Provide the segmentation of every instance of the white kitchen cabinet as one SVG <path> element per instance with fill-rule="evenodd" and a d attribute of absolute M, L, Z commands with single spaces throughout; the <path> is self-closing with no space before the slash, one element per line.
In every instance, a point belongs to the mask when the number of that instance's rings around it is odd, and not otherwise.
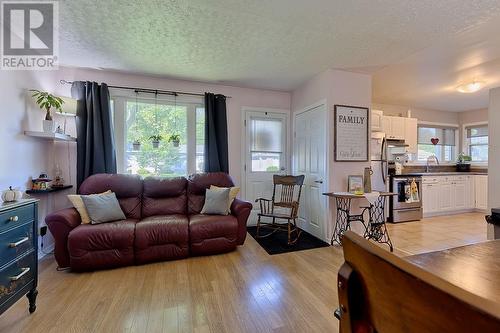
<path fill-rule="evenodd" d="M 372 131 L 377 132 L 383 131 L 382 130 L 382 125 L 383 111 L 379 110 L 372 110 L 371 113 L 371 127 Z"/>
<path fill-rule="evenodd" d="M 486 211 L 488 207 L 488 180 L 486 175 L 476 175 L 475 178 L 475 207 L 476 209 Z"/>
<path fill-rule="evenodd" d="M 417 139 L 417 124 L 418 122 L 416 118 L 404 118 L 405 126 L 405 135 L 404 133 L 405 142 L 408 146 L 406 150 L 409 153 L 415 154 L 418 152 Z"/>
<path fill-rule="evenodd" d="M 456 212 L 470 211 L 476 209 L 483 210 L 487 210 L 487 176 L 465 175 L 438 175 L 436 176 L 423 176 L 422 181 L 423 201 L 422 201 L 424 216 L 429 216 L 438 215 Z"/>
<path fill-rule="evenodd" d="M 465 175 L 465 183 L 466 209 L 475 209 L 475 180 L 474 182 L 475 176 L 471 175 L 467 175 L 466 177 Z"/>
<path fill-rule="evenodd" d="M 429 214 L 436 214 L 439 210 L 439 202 L 438 183 L 433 183 L 429 184 L 422 184 L 423 191 L 422 196 L 422 201 L 423 211 L 424 215 Z"/>
<path fill-rule="evenodd" d="M 381 119 L 381 129 L 385 134 L 387 139 L 389 139 L 391 135 L 391 117 L 387 116 L 382 116 Z"/>
<path fill-rule="evenodd" d="M 438 190 L 439 196 L 439 211 L 444 212 L 453 210 L 454 206 L 453 184 L 449 177 L 441 177 L 439 184 Z"/>
<path fill-rule="evenodd" d="M 390 124 L 386 133 L 386 137 L 389 139 L 400 140 L 404 140 L 405 138 L 405 118 L 401 117 L 387 116 L 388 120 Z M 387 123 L 384 123 L 386 126 L 387 127 Z"/>

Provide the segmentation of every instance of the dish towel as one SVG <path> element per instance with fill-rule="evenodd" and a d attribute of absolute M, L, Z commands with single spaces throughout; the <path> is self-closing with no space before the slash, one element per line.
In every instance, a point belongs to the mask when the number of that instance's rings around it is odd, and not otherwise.
<path fill-rule="evenodd" d="M 371 192 L 369 193 L 365 193 L 365 198 L 368 200 L 370 204 L 374 204 L 378 199 L 380 195 L 380 192 Z"/>

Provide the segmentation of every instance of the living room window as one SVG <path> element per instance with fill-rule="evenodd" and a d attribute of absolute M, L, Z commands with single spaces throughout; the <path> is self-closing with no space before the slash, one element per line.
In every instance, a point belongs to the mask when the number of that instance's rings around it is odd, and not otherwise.
<path fill-rule="evenodd" d="M 191 98 L 187 99 L 160 99 L 125 97 L 113 97 L 114 101 L 115 134 L 117 150 L 117 159 L 118 173 L 138 174 L 142 176 L 160 176 L 164 177 L 181 176 L 203 171 L 205 113 L 203 100 Z M 158 134 L 160 138 L 158 146 L 153 142 Z"/>
<path fill-rule="evenodd" d="M 418 127 L 418 152 L 417 157 L 418 161 L 421 161 L 425 162 L 429 156 L 434 155 L 438 158 L 440 162 L 445 163 L 449 162 L 450 163 L 455 161 L 456 157 L 456 134 L 457 130 L 454 128 L 437 126 L 423 125 Z M 434 145 L 432 141 L 436 143 Z"/>
<path fill-rule="evenodd" d="M 465 150 L 468 155 L 472 157 L 472 162 L 487 163 L 488 161 L 488 125 L 480 125 L 478 126 L 465 126 L 465 133 L 466 134 L 465 141 Z"/>

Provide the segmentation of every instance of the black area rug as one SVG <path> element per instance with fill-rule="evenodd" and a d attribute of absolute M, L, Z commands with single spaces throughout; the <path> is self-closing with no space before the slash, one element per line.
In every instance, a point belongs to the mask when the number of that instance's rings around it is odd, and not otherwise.
<path fill-rule="evenodd" d="M 317 248 L 326 247 L 330 245 L 323 241 L 304 231 L 303 230 L 296 244 L 288 246 L 287 241 L 287 232 L 277 232 L 272 235 L 268 237 L 262 238 L 256 238 L 257 226 L 251 226 L 247 228 L 248 233 L 252 236 L 267 253 L 271 255 L 297 251 L 313 249 Z M 266 229 L 262 229 L 260 233 L 268 231 Z"/>

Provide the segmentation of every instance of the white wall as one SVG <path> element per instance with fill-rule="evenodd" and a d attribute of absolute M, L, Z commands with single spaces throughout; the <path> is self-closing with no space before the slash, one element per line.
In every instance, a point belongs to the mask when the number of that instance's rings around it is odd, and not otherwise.
<path fill-rule="evenodd" d="M 489 93 L 488 126 L 489 132 L 489 157 L 495 157 L 500 156 L 500 86 L 499 88 L 491 89 Z M 489 169 L 494 171 L 488 173 L 488 212 L 492 208 L 496 208 L 500 207 L 500 173 L 497 171 L 500 170 L 500 158 L 489 158 Z M 488 239 L 494 239 L 494 229 L 492 225 L 488 225 Z M 500 230 L 495 232 L 498 233 L 497 238 L 500 238 Z"/>
<path fill-rule="evenodd" d="M 230 172 L 237 184 L 241 181 L 241 106 L 285 109 L 290 110 L 290 93 L 219 85 L 116 72 L 61 67 L 58 71 L 0 71 L 0 97 L 2 101 L 0 130 L 0 189 L 6 189 L 9 185 L 24 190 L 30 187 L 30 177 L 36 177 L 42 172 L 46 172 L 53 177 L 56 164 L 60 165 L 66 182 L 75 185 L 76 179 L 76 143 L 54 143 L 24 136 L 24 130 L 41 130 L 44 113 L 35 106 L 27 90 L 38 89 L 55 93 L 62 96 L 70 96 L 70 85 L 60 85 L 59 80 L 64 79 L 69 81 L 78 80 L 104 82 L 110 85 L 128 86 L 202 93 L 207 92 L 220 93 L 231 97 L 227 102 Z M 75 189 L 54 194 L 34 196 L 40 200 L 40 226 L 44 225 L 44 218 L 50 212 L 70 206 L 65 195 L 76 191 Z M 68 132 L 74 136 L 76 132 L 74 118 L 68 118 Z M 44 242 L 46 251 L 50 251 L 53 244 L 52 238 L 49 233 Z M 57 116 L 55 120 L 63 124 L 63 117 Z"/>
<path fill-rule="evenodd" d="M 335 162 L 333 153 L 334 147 L 334 105 L 337 104 L 358 106 L 370 108 L 372 95 L 371 94 L 371 76 L 362 74 L 330 69 L 317 75 L 292 92 L 292 112 L 300 111 L 325 99 L 328 112 L 328 131 L 327 158 L 328 182 L 326 191 L 330 192 L 337 191 L 345 191 L 347 188 L 347 175 L 362 175 L 365 167 L 370 166 L 370 161 L 364 162 Z M 333 200 L 330 200 L 327 215 L 327 236 L 331 236 L 334 221 L 333 220 L 336 207 Z"/>

